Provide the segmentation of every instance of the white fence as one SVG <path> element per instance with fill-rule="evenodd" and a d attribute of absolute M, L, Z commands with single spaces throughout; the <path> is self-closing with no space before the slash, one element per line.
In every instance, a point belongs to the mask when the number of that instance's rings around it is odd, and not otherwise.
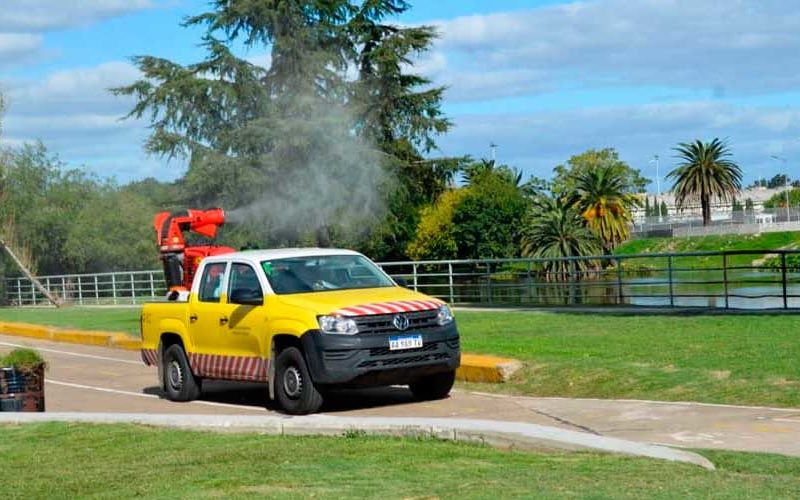
<path fill-rule="evenodd" d="M 529 259 L 460 260 L 417 262 L 389 262 L 380 264 L 388 274 L 406 281 L 408 287 L 455 304 L 476 304 L 521 306 L 624 305 L 659 307 L 714 307 L 736 309 L 800 309 L 800 250 L 741 251 L 578 257 L 551 260 Z M 162 270 L 131 272 L 47 276 L 39 277 L 44 287 L 67 303 L 119 305 L 164 299 L 166 291 Z M 47 300 L 25 277 L 5 278 L 6 302 L 13 305 L 29 305 L 48 304 Z M 700 267 L 695 266 L 698 256 L 707 263 Z"/>
<path fill-rule="evenodd" d="M 162 270 L 128 272 L 42 276 L 37 278 L 48 291 L 65 302 L 81 305 L 101 305 L 138 304 L 146 301 L 159 300 L 166 295 L 166 287 Z M 36 289 L 32 282 L 23 276 L 14 278 L 6 278 L 5 294 L 7 303 L 14 305 L 28 305 L 49 304 L 48 299 Z"/>

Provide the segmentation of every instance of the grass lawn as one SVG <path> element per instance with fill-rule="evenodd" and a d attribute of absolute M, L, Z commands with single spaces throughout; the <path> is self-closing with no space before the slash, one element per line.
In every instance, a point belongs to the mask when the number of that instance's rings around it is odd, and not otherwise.
<path fill-rule="evenodd" d="M 36 308 L 22 308 L 4 307 L 0 308 L 0 321 L 28 323 L 68 328 L 122 332 L 139 335 L 139 319 L 140 307 L 86 307 L 72 306 L 59 309 L 46 307 Z"/>
<path fill-rule="evenodd" d="M 800 458 L 726 452 L 702 452 L 718 466 L 718 471 L 708 471 L 695 466 L 645 459 L 589 453 L 559 453 L 545 454 L 498 450 L 483 446 L 424 439 L 365 437 L 291 437 L 180 431 L 125 425 L 34 424 L 0 427 L 0 466 L 4 498 L 158 497 L 163 498 L 231 497 L 328 498 L 508 498 L 512 497 L 671 498 L 795 498 L 800 488 Z"/>
<path fill-rule="evenodd" d="M 457 314 L 464 352 L 488 353 L 512 357 L 525 361 L 525 367 L 510 383 L 499 385 L 469 384 L 480 389 L 530 395 L 549 396 L 677 400 L 800 407 L 800 316 L 724 315 L 696 316 L 628 316 L 523 312 L 502 312 L 494 313 L 462 311 Z"/>
<path fill-rule="evenodd" d="M 698 237 L 672 238 L 655 238 L 631 240 L 621 245 L 613 252 L 617 255 L 623 255 L 659 253 L 704 252 L 715 252 L 729 250 L 774 250 L 784 248 L 800 248 L 800 232 L 775 232 L 749 235 L 717 235 Z M 722 259 L 718 257 L 679 257 L 674 260 L 675 267 L 696 269 L 721 266 Z M 628 261 L 629 265 L 640 267 L 647 267 L 664 268 L 666 264 L 666 259 L 657 257 L 649 257 Z M 753 260 L 759 259 L 763 255 L 754 254 L 750 255 L 730 256 L 729 265 L 734 266 L 750 266 Z"/>
<path fill-rule="evenodd" d="M 488 312 L 458 311 L 456 315 L 461 333 L 464 352 L 491 354 L 516 358 L 524 361 L 524 369 L 507 384 L 466 384 L 472 389 L 541 396 L 653 399 L 800 407 L 800 315 L 633 316 L 499 311 Z M 106 329 L 138 334 L 138 308 L 90 308 L 62 309 L 0 309 L 0 321 L 21 321 L 89 329 Z"/>

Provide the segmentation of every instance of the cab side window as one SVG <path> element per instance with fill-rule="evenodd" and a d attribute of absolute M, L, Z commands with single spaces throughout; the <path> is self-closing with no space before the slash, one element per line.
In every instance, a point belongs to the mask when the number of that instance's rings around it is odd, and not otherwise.
<path fill-rule="evenodd" d="M 241 300 L 246 302 L 258 299 L 263 298 L 262 288 L 255 270 L 252 266 L 242 263 L 233 263 L 231 267 L 231 272 L 229 282 L 228 297 L 228 301 L 235 303 Z"/>
<path fill-rule="evenodd" d="M 199 300 L 203 302 L 220 302 L 221 288 L 225 271 L 226 263 L 214 263 L 205 267 L 200 283 L 199 294 Z"/>

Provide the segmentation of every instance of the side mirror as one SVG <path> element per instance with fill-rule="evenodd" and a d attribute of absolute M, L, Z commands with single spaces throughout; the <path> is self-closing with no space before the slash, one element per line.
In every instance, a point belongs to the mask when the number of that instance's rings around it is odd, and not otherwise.
<path fill-rule="evenodd" d="M 398 285 L 405 288 L 409 288 L 409 283 L 404 278 L 400 277 L 393 277 L 393 279 L 397 284 Z"/>
<path fill-rule="evenodd" d="M 263 305 L 263 295 L 259 290 L 239 289 L 234 289 L 229 298 L 229 302 L 233 304 L 256 306 Z"/>

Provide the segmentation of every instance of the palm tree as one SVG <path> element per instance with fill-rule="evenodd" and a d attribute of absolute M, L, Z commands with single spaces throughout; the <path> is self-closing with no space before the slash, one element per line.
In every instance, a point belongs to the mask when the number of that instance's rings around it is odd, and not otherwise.
<path fill-rule="evenodd" d="M 524 256 L 553 260 L 549 260 L 543 265 L 544 270 L 555 275 L 556 279 L 567 279 L 570 274 L 578 270 L 585 270 L 594 266 L 592 262 L 585 260 L 572 261 L 559 259 L 566 257 L 575 257 L 597 255 L 602 251 L 601 242 L 593 232 L 587 228 L 581 215 L 574 207 L 557 198 L 541 197 L 536 203 L 529 216 L 522 235 L 522 252 Z"/>
<path fill-rule="evenodd" d="M 715 137 L 710 143 L 704 143 L 699 140 L 692 143 L 680 143 L 677 147 L 673 148 L 677 153 L 676 157 L 683 161 L 666 176 L 675 180 L 672 190 L 675 195 L 677 209 L 682 209 L 688 201 L 700 200 L 704 226 L 709 224 L 711 220 L 711 202 L 713 198 L 717 198 L 721 201 L 725 202 L 734 197 L 741 189 L 742 173 L 740 167 L 729 159 L 732 155 L 726 143 Z"/>
<path fill-rule="evenodd" d="M 629 192 L 625 179 L 619 171 L 607 166 L 599 166 L 581 172 L 576 176 L 575 191 L 570 197 L 569 202 L 577 208 L 585 220 L 587 225 L 603 242 L 603 248 L 606 253 L 610 253 L 616 245 L 627 239 L 630 234 L 630 226 L 632 221 L 631 208 L 640 204 L 639 198 Z"/>
<path fill-rule="evenodd" d="M 463 180 L 466 185 L 474 184 L 474 182 L 487 175 L 495 174 L 503 178 L 516 187 L 521 187 L 522 183 L 522 171 L 505 165 L 497 165 L 495 160 L 482 159 L 480 161 L 471 163 L 463 168 Z"/>

